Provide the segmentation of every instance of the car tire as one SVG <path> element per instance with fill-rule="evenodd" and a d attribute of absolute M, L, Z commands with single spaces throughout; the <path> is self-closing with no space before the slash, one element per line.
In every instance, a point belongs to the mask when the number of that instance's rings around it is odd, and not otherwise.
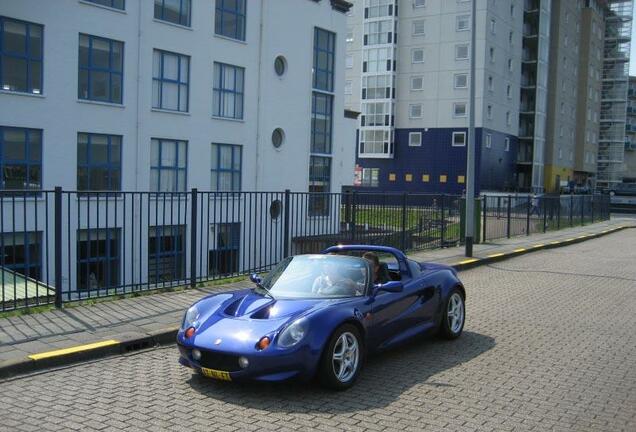
<path fill-rule="evenodd" d="M 458 288 L 456 288 L 451 291 L 446 300 L 443 308 L 439 334 L 442 338 L 449 339 L 457 339 L 462 333 L 465 321 L 465 301 L 464 296 Z"/>
<path fill-rule="evenodd" d="M 360 372 L 364 356 L 364 348 L 361 336 L 359 330 L 353 324 L 344 324 L 335 330 L 326 346 L 320 361 L 319 374 L 320 383 L 325 387 L 335 390 L 345 390 L 351 387 L 355 382 Z"/>

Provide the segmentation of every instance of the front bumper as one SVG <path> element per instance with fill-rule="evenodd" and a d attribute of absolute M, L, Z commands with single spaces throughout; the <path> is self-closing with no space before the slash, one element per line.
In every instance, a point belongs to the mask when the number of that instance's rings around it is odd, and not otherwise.
<path fill-rule="evenodd" d="M 320 353 L 312 353 L 309 347 L 302 345 L 288 349 L 281 349 L 273 345 L 262 351 L 253 350 L 252 352 L 232 352 L 215 350 L 178 340 L 177 344 L 180 352 L 179 364 L 192 368 L 200 372 L 203 367 L 228 373 L 232 381 L 252 380 L 273 382 L 292 379 L 309 380 L 314 376 L 319 359 Z M 250 365 L 243 369 L 238 365 L 238 358 L 242 356 L 248 359 Z M 202 358 L 198 361 L 192 357 L 192 351 L 195 347 L 203 353 Z"/>

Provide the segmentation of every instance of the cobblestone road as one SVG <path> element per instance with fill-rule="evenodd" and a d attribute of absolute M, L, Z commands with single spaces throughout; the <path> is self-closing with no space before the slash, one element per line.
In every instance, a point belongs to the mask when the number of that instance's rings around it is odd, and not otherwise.
<path fill-rule="evenodd" d="M 0 383 L 0 429 L 5 430 L 278 430 L 460 430 L 504 430 L 636 431 L 636 230 L 630 230 L 572 246 L 544 251 L 461 273 L 468 290 L 468 317 L 464 335 L 457 341 L 422 340 L 370 360 L 355 388 L 343 393 L 332 393 L 310 385 L 229 385 L 199 378 L 177 364 L 175 348 L 170 347 L 78 365 Z"/>

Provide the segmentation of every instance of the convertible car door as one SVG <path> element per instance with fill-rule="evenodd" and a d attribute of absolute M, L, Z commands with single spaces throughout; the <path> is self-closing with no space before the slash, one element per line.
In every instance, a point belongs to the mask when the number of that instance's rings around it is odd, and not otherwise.
<path fill-rule="evenodd" d="M 435 312 L 438 304 L 439 289 L 431 283 L 430 278 L 419 276 L 415 278 L 403 277 L 403 291 L 398 293 L 381 292 L 375 298 L 372 305 L 373 323 L 371 334 L 371 339 L 374 346 L 382 348 L 387 345 L 409 337 L 428 328 L 433 324 Z"/>

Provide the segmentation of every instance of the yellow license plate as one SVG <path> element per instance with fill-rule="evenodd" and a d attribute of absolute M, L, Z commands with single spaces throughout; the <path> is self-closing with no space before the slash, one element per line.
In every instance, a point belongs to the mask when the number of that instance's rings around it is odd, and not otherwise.
<path fill-rule="evenodd" d="M 201 368 L 201 372 L 205 377 L 226 381 L 231 381 L 231 378 L 229 372 L 221 371 L 216 370 L 207 368 Z"/>

